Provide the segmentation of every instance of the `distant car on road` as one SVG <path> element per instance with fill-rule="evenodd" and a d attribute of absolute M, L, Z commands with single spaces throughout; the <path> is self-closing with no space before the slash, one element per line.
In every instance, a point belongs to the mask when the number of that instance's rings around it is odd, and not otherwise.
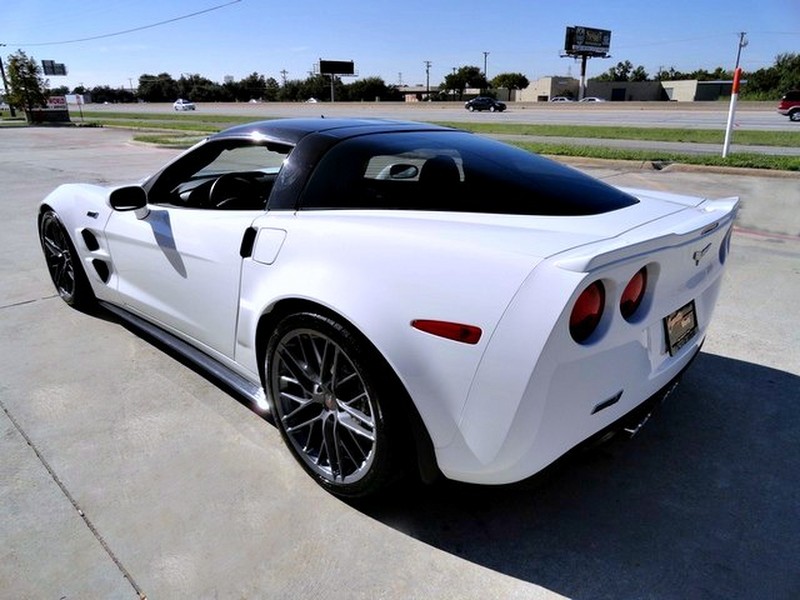
<path fill-rule="evenodd" d="M 784 95 L 781 99 L 777 108 L 777 111 L 781 114 L 789 117 L 793 121 L 800 121 L 800 90 L 793 90 Z"/>
<path fill-rule="evenodd" d="M 195 108 L 195 104 L 188 100 L 183 99 L 179 99 L 174 102 L 173 107 L 175 111 L 187 111 L 189 110 L 194 111 L 196 107 Z"/>
<path fill-rule="evenodd" d="M 550 102 L 573 102 L 574 100 L 570 98 L 563 96 L 557 96 L 550 99 Z"/>
<path fill-rule="evenodd" d="M 470 100 L 465 103 L 465 108 L 471 112 L 478 111 L 488 110 L 492 112 L 503 112 L 507 107 L 505 103 L 496 100 L 490 97 L 477 97 Z"/>
<path fill-rule="evenodd" d="M 606 100 L 602 98 L 596 97 L 586 97 L 582 99 L 581 98 L 580 102 L 590 103 L 595 102 L 606 102 Z"/>

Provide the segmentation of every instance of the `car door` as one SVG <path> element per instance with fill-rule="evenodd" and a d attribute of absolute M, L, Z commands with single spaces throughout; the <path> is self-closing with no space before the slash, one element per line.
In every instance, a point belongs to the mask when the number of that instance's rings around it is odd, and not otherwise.
<path fill-rule="evenodd" d="M 232 359 L 239 302 L 241 263 L 240 251 L 244 234 L 254 220 L 263 214 L 271 184 L 285 155 L 250 144 L 238 144 L 229 141 L 215 146 L 210 142 L 197 150 L 198 156 L 187 155 L 166 169 L 148 189 L 148 208 L 142 211 L 114 212 L 106 225 L 106 235 L 116 274 L 117 291 L 120 299 L 128 309 L 198 345 Z M 220 183 L 228 188 L 218 194 Z"/>

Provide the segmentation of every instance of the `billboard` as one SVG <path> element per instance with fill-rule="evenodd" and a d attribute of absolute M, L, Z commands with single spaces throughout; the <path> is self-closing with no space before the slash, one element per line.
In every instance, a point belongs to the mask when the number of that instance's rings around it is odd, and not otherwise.
<path fill-rule="evenodd" d="M 52 60 L 42 60 L 42 65 L 43 73 L 46 77 L 47 75 L 54 76 L 63 76 L 67 75 L 66 66 L 62 63 L 57 63 Z"/>
<path fill-rule="evenodd" d="M 580 26 L 566 27 L 565 43 L 564 47 L 567 55 L 583 55 L 590 56 L 607 57 L 609 52 L 610 47 L 611 31 Z"/>
<path fill-rule="evenodd" d="M 354 75 L 354 61 L 346 61 L 324 60 L 320 59 L 319 66 L 319 71 L 321 74 L 332 75 Z"/>

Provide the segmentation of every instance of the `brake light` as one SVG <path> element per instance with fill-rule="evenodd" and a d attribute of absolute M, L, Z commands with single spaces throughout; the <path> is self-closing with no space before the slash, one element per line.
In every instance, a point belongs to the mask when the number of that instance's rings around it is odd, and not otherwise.
<path fill-rule="evenodd" d="M 478 343 L 482 334 L 482 330 L 475 326 L 443 321 L 418 319 L 411 322 L 411 326 L 421 331 L 451 340 L 473 345 Z"/>
<path fill-rule="evenodd" d="M 641 304 L 645 294 L 647 283 L 647 273 L 646 268 L 642 267 L 631 279 L 628 283 L 623 292 L 620 301 L 620 310 L 623 317 L 627 320 L 631 318 L 636 312 Z"/>
<path fill-rule="evenodd" d="M 605 292 L 603 284 L 599 281 L 595 281 L 580 294 L 575 303 L 570 316 L 569 326 L 571 335 L 576 342 L 582 343 L 588 339 L 596 329 L 602 317 L 605 301 Z"/>

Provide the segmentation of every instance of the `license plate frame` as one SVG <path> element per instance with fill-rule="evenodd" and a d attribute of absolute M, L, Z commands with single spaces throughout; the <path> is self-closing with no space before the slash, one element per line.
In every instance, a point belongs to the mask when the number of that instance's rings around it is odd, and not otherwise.
<path fill-rule="evenodd" d="M 673 356 L 697 334 L 698 330 L 695 302 L 696 301 L 692 300 L 663 319 L 667 348 L 670 356 Z"/>

